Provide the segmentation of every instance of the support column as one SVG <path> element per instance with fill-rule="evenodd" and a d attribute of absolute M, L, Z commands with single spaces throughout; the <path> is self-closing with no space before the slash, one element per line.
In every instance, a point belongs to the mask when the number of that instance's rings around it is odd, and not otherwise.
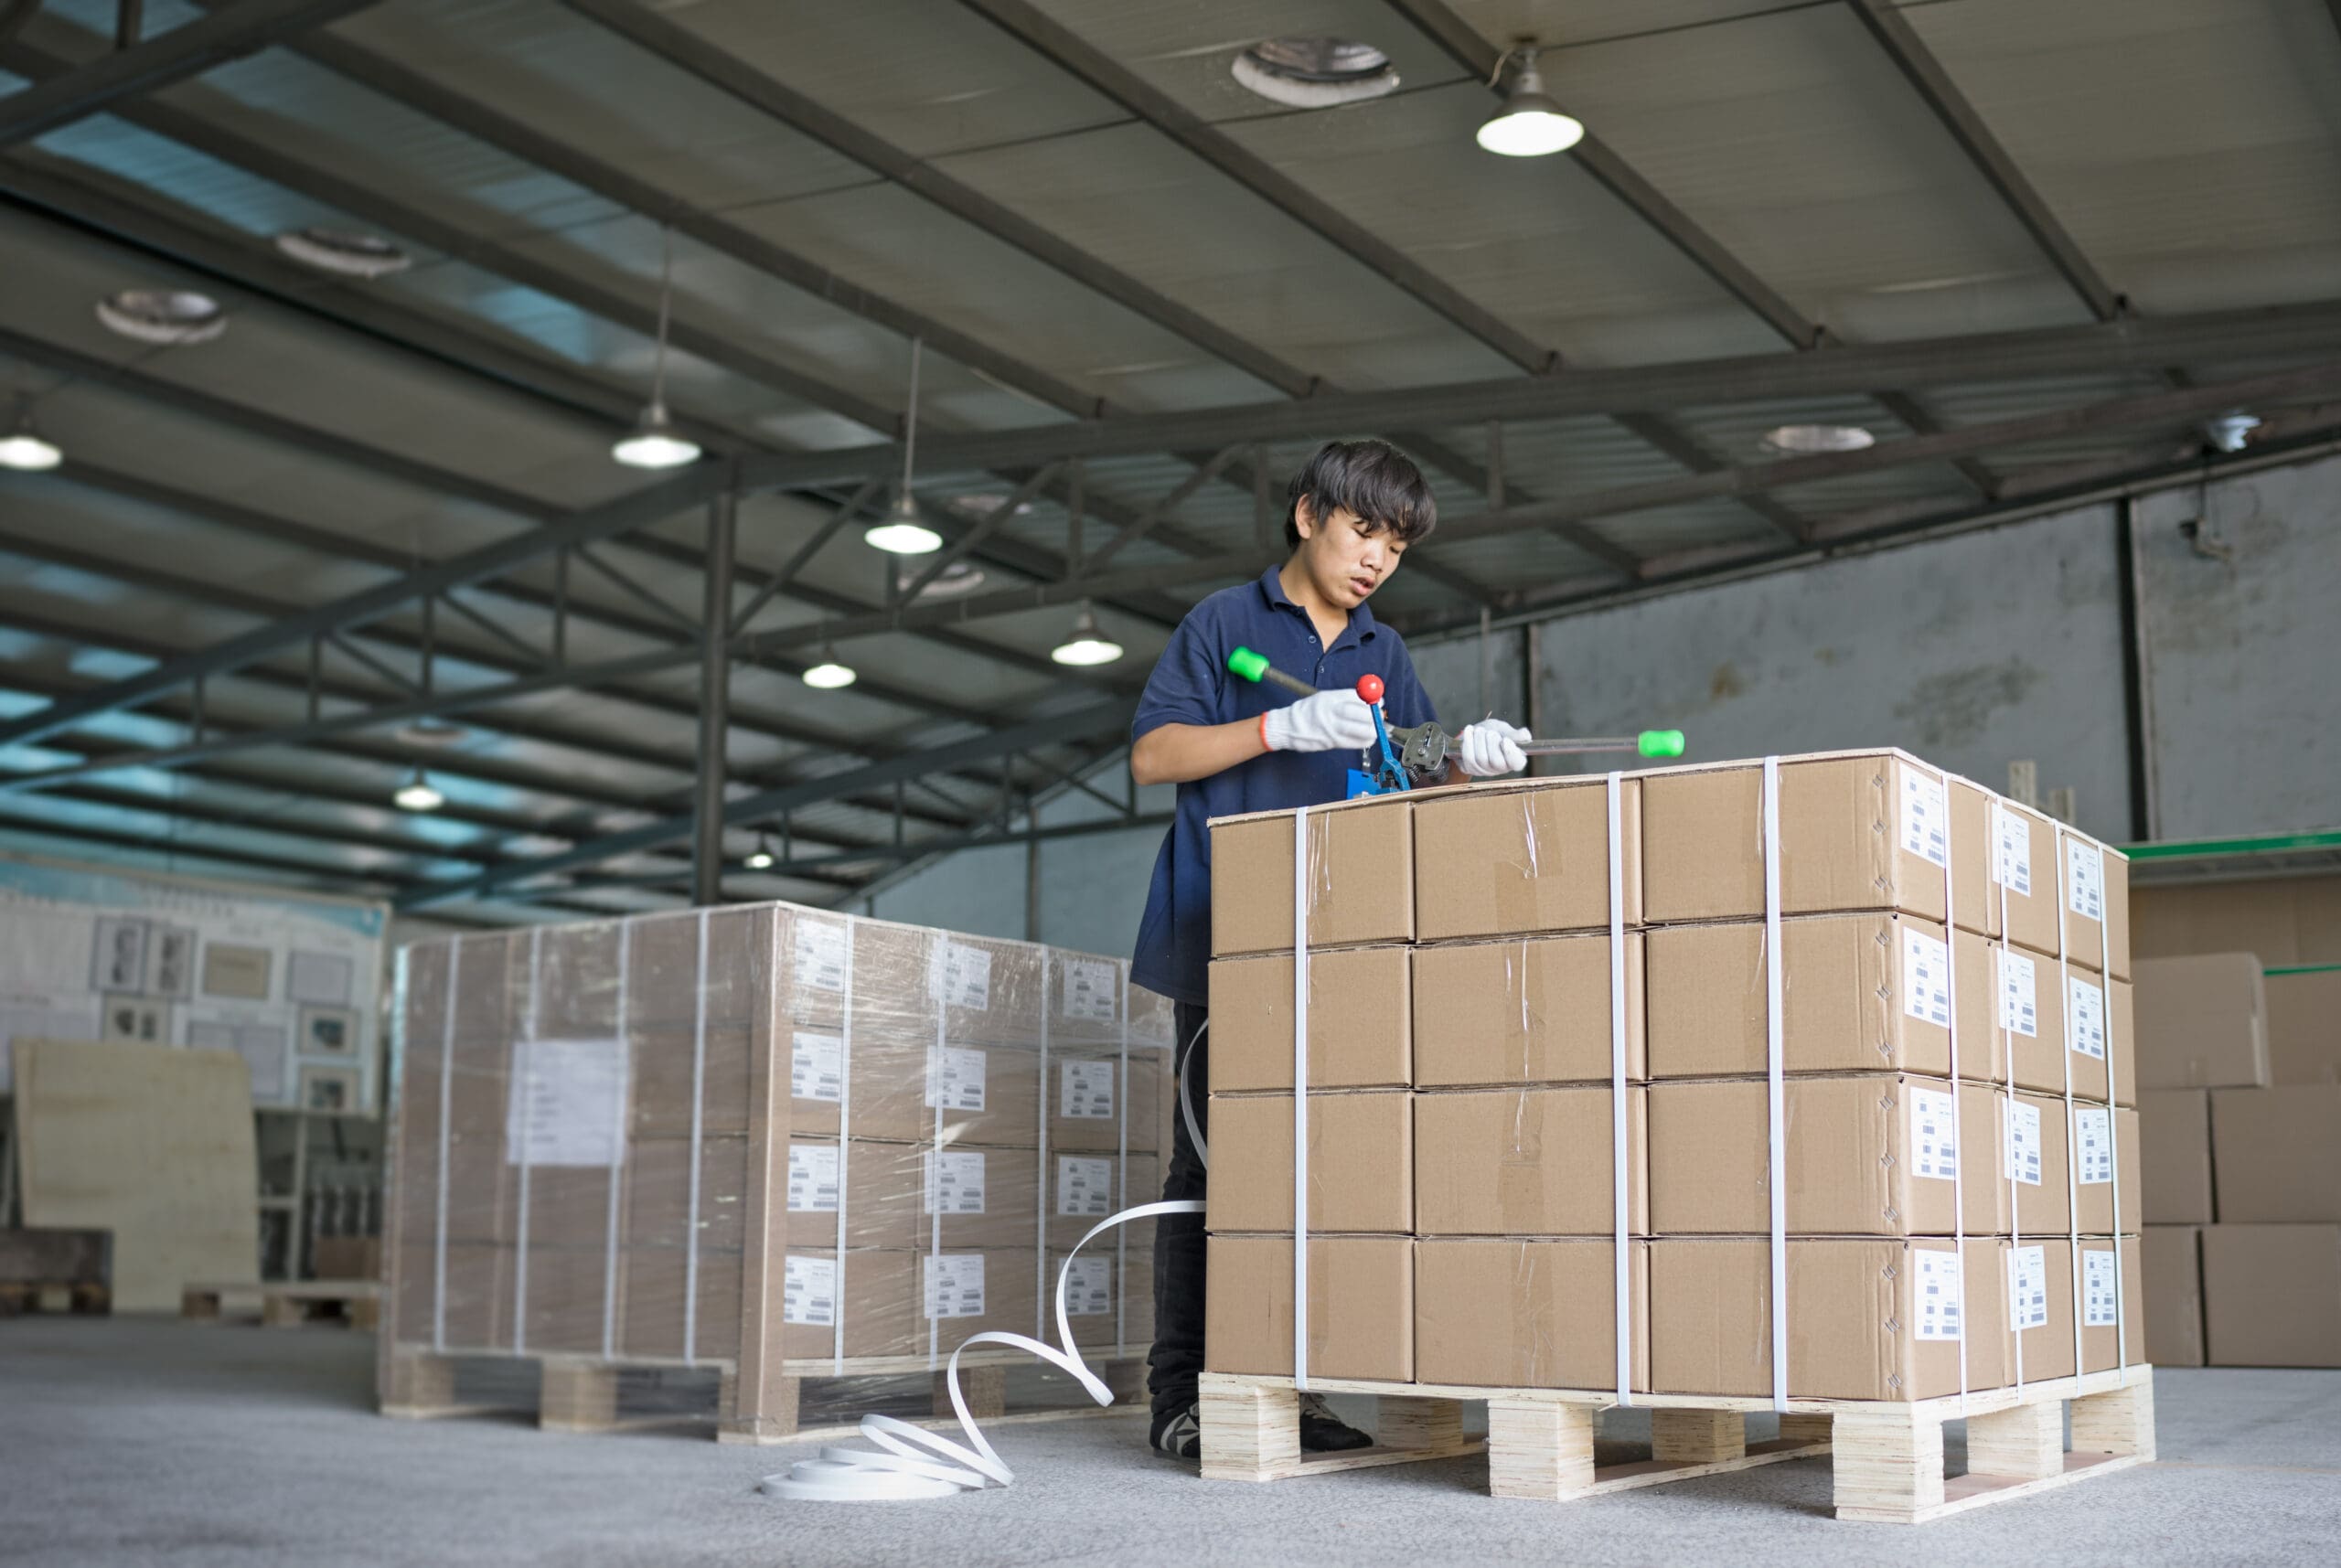
<path fill-rule="evenodd" d="M 708 518 L 701 631 L 702 651 L 695 805 L 692 897 L 694 905 L 705 906 L 721 901 L 722 865 L 722 814 L 725 796 L 730 659 L 728 646 L 736 528 L 736 496 L 727 490 L 711 500 Z"/>

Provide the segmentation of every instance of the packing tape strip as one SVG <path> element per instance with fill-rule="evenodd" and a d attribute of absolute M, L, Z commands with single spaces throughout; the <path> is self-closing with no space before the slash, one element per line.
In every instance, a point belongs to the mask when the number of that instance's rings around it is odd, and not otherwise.
<path fill-rule="evenodd" d="M 1945 951 L 1944 978 L 1954 1156 L 1952 1190 L 1954 1216 L 1954 1255 L 1957 1266 L 1959 1322 L 1960 1413 L 1962 1419 L 1967 1416 L 1969 1398 L 1969 1317 L 1965 1289 L 1965 1238 L 1963 1222 L 1966 1151 L 1961 1120 L 1962 1092 L 1960 1070 L 1958 1015 L 1960 1008 L 1956 957 L 1958 940 L 1954 903 L 1954 851 L 1952 782 L 1948 774 L 1940 774 L 1943 799 L 1942 824 Z"/>
<path fill-rule="evenodd" d="M 2111 901 L 2104 868 L 2105 848 L 2092 840 L 2090 845 L 2098 856 L 2098 923 L 2100 941 L 2101 1017 L 2107 1082 L 2107 1132 L 2112 1238 L 2114 1317 L 2117 1371 L 2126 1375 L 2126 1288 L 2122 1264 L 2122 1230 L 2120 1201 L 2119 1114 L 2113 1026 L 2113 984 L 2110 963 Z M 2078 1168 L 2077 1138 L 2068 1136 L 2070 1161 Z"/>
<path fill-rule="evenodd" d="M 946 1371 L 951 1406 L 966 1443 L 881 1413 L 863 1416 L 860 1434 L 881 1451 L 825 1446 L 815 1459 L 796 1462 L 788 1471 L 764 1477 L 759 1490 L 789 1500 L 894 1500 L 941 1496 L 1013 1484 L 1014 1474 L 983 1435 L 967 1406 L 959 1381 L 959 1359 L 969 1348 L 989 1343 L 1025 1351 L 1068 1373 L 1101 1406 L 1114 1403 L 1114 1392 L 1090 1370 L 1074 1342 L 1064 1293 L 1073 1260 L 1088 1243 L 1107 1231 L 1140 1219 L 1170 1214 L 1204 1212 L 1204 1202 L 1187 1200 L 1158 1201 L 1128 1208 L 1096 1223 L 1070 1252 L 1059 1273 L 1053 1299 L 1059 1345 L 1001 1330 L 980 1330 L 953 1350 Z"/>
<path fill-rule="evenodd" d="M 2067 907 L 2069 900 L 2064 825 L 2058 822 L 2054 828 L 2054 893 L 2058 909 L 2058 991 L 2063 1025 L 2060 1056 L 2063 1068 L 2068 1203 L 2068 1240 L 2070 1257 L 2075 1376 L 2086 1374 L 2083 1328 L 2083 1264 L 2079 1228 L 2077 1168 L 2073 1145 L 2074 1115 L 2071 1057 L 2075 1042 L 2075 1008 L 2072 1005 L 2068 952 Z"/>
<path fill-rule="evenodd" d="M 1309 812 L 1305 806 L 1295 811 L 1294 978 L 1293 1211 L 1294 1214 L 1294 1379 L 1297 1391 L 1308 1389 L 1308 1338 L 1309 1317 L 1307 1253 L 1308 1239 L 1307 1172 L 1309 1160 L 1308 1115 L 1308 938 Z"/>
<path fill-rule="evenodd" d="M 1628 1134 L 1627 1040 L 1622 886 L 1621 773 L 1611 771 L 1606 780 L 1609 928 L 1609 944 L 1612 1091 L 1613 1193 L 1613 1299 L 1617 1396 L 1620 1406 L 1631 1405 L 1632 1338 L 1629 1295 L 1630 1279 Z"/>
<path fill-rule="evenodd" d="M 1041 994 L 1039 1007 L 1039 1053 L 1036 1104 L 1037 1189 L 1036 1193 L 1035 1333 L 1046 1331 L 1042 1302 L 1045 1285 L 1050 1218 L 1048 1200 L 1052 1176 L 1049 1144 L 1049 1050 L 1051 1040 L 1050 949 L 1040 947 Z"/>
<path fill-rule="evenodd" d="M 2011 1243 L 2008 1266 L 2009 1276 L 2002 1281 L 2008 1290 L 2014 1355 L 2015 1387 L 2020 1392 L 2025 1385 L 2024 1344 L 2026 1328 L 2021 1321 L 2029 1307 L 2015 1298 L 2017 1260 L 2023 1248 L 2016 1175 L 2011 1145 L 2016 1088 L 2015 1071 L 2016 1031 L 2005 1016 L 2007 976 L 2011 959 L 2006 881 L 2000 872 L 1999 857 L 2004 832 L 2001 820 L 2007 808 L 1998 796 L 1993 795 L 1990 853 L 1993 880 L 1997 888 L 2000 967 L 1994 977 L 1994 1016 L 1997 1036 L 2005 1039 L 2006 1097 L 2001 1113 L 2004 1177 L 2010 1206 Z M 2027 837 L 2027 860 L 2029 825 L 2016 819 Z"/>
<path fill-rule="evenodd" d="M 615 1125 L 613 1130 L 613 1149 L 623 1151 L 626 1139 L 626 1116 L 632 1102 L 632 1055 L 629 1022 L 629 971 L 633 919 L 620 921 L 618 930 L 617 978 L 615 1019 L 620 1048 L 620 1069 L 626 1077 L 614 1101 Z M 604 1307 L 603 1330 L 603 1354 L 605 1360 L 615 1360 L 619 1247 L 623 1189 L 622 1163 L 614 1163 L 609 1171 L 609 1193 L 605 1221 Z"/>
<path fill-rule="evenodd" d="M 1127 963 L 1117 964 L 1117 1004 L 1119 1040 L 1117 1154 L 1114 1190 L 1126 1204 L 1128 1200 L 1129 1106 L 1134 1094 L 1130 1072 Z M 1124 1353 L 1128 1287 L 1126 1238 L 1117 1231 L 1114 1271 L 1116 1310 L 1116 1355 Z M 1045 1227 L 1042 1235 L 1042 1256 L 1046 1258 Z M 1046 998 L 1044 987 L 1043 1009 L 1045 1017 Z"/>
<path fill-rule="evenodd" d="M 1784 1187 L 1783 986 L 1781 955 L 1780 838 L 1779 822 L 1780 756 L 1768 754 L 1763 763 L 1762 832 L 1763 837 L 1767 1004 L 1768 1136 L 1769 1221 L 1769 1285 L 1771 1309 L 1772 1402 L 1776 1412 L 1786 1413 L 1788 1398 L 1787 1335 L 1785 1291 L 1787 1283 Z"/>
<path fill-rule="evenodd" d="M 519 1125 L 522 1136 L 514 1140 L 512 1119 L 508 1115 L 508 1142 L 516 1142 L 518 1158 L 518 1216 L 516 1227 L 513 1348 L 516 1354 L 525 1352 L 529 1240 L 530 1170 L 525 1119 Z M 538 1032 L 540 967 L 542 926 L 531 928 L 525 1024 L 522 1039 L 529 1048 L 524 1072 L 507 1075 L 520 1082 L 511 1083 L 508 1090 L 516 1107 L 529 1100 L 536 1070 L 534 1045 Z"/>
<path fill-rule="evenodd" d="M 689 1148 L 687 1244 L 685 1279 L 683 1358 L 686 1364 L 695 1364 L 699 1265 L 707 1015 L 706 1002 L 711 942 L 710 910 L 701 909 L 698 917 L 691 1114 Z"/>
<path fill-rule="evenodd" d="M 445 1336 L 448 1187 L 450 1172 L 450 1125 L 453 1079 L 454 1069 L 456 1002 L 464 943 L 459 939 L 449 941 L 444 1019 L 441 1039 L 434 1244 L 433 1338 L 434 1352 L 446 1350 Z"/>
<path fill-rule="evenodd" d="M 854 993 L 853 965 L 856 944 L 856 916 L 845 915 L 841 978 L 839 1122 L 837 1150 L 838 1200 L 834 1251 L 835 1306 L 832 1339 L 833 1372 L 842 1376 L 844 1318 L 846 1309 L 848 1251 L 846 1243 L 849 1209 L 850 1126 Z"/>

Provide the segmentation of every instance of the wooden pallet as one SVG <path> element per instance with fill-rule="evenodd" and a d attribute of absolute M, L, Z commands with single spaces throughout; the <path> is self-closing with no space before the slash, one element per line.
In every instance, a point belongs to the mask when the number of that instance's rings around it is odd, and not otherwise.
<path fill-rule="evenodd" d="M 0 1317 L 12 1317 L 29 1313 L 70 1313 L 76 1315 L 105 1315 L 111 1311 L 111 1291 L 102 1282 L 10 1282 L 0 1285 Z"/>
<path fill-rule="evenodd" d="M 1833 1456 L 1836 1516 L 1841 1520 L 1916 1523 L 2147 1463 L 2154 1457 L 2152 1371 L 2141 1366 L 1968 1397 L 1969 1472 L 1944 1477 L 1941 1424 L 1962 1414 L 1957 1397 L 1901 1404 L 1832 1400 L 1792 1399 L 1774 1441 L 1746 1442 L 1745 1415 L 1771 1408 L 1769 1401 L 1645 1394 L 1652 1426 L 1652 1456 L 1620 1465 L 1596 1465 L 1594 1437 L 1598 1412 L 1616 1403 L 1614 1392 L 1480 1388 L 1311 1379 L 1314 1392 L 1375 1394 L 1383 1401 L 1374 1448 L 1305 1457 L 1299 1447 L 1297 1392 L 1290 1378 L 1206 1372 L 1200 1382 L 1204 1477 L 1259 1481 L 1486 1452 L 1491 1496 L 1565 1501 L 1805 1457 Z M 1465 1437 L 1460 1414 L 1467 1401 L 1488 1406 L 1488 1436 L 1484 1444 Z M 2064 1405 L 2072 1403 L 2072 1450 L 2063 1447 Z"/>
<path fill-rule="evenodd" d="M 713 1408 L 697 1419 L 713 1418 L 719 1442 L 766 1445 L 852 1433 L 853 1425 L 804 1428 L 796 1420 L 803 1381 L 929 1373 L 933 1383 L 933 1424 L 955 1422 L 946 1372 L 926 1356 L 909 1356 L 818 1360 L 777 1383 L 786 1400 L 776 1408 L 767 1386 L 765 1408 L 754 1416 L 741 1410 L 737 1371 L 729 1361 L 631 1359 L 615 1361 L 578 1355 L 508 1356 L 442 1355 L 408 1346 L 392 1346 L 383 1370 L 379 1409 L 385 1417 L 431 1419 L 485 1413 L 508 1407 L 460 1402 L 454 1389 L 458 1360 L 496 1360 L 533 1363 L 538 1367 L 537 1424 L 541 1430 L 578 1433 L 618 1432 L 693 1420 L 688 1413 L 631 1418 L 620 1414 L 620 1380 L 626 1371 L 666 1371 L 690 1366 L 720 1372 L 719 1391 Z M 988 1426 L 1119 1411 L 1144 1399 L 1144 1360 L 1135 1355 L 1092 1363 L 1117 1397 L 1114 1407 L 1008 1414 L 1005 1410 L 1007 1368 L 1032 1358 L 1012 1350 L 968 1353 L 960 1359 L 960 1390 L 971 1413 Z"/>
<path fill-rule="evenodd" d="M 30 1311 L 102 1315 L 111 1312 L 112 1237 L 110 1231 L 87 1230 L 0 1228 L 0 1317 L 16 1317 Z"/>
<path fill-rule="evenodd" d="M 261 1323 L 269 1327 L 297 1327 L 312 1321 L 337 1322 L 357 1329 L 374 1329 L 379 1324 L 380 1285 L 364 1279 L 307 1282 L 190 1284 L 182 1288 L 181 1313 L 187 1318 L 219 1319 L 232 1309 L 248 1313 L 256 1307 Z"/>

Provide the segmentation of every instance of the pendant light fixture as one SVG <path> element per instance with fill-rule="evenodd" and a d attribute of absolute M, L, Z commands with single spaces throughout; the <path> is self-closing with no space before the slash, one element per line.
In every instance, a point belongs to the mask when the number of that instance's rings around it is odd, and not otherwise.
<path fill-rule="evenodd" d="M 16 420 L 5 436 L 0 436 L 0 467 L 27 472 L 44 471 L 56 468 L 64 459 L 61 449 L 37 433 L 32 417 L 32 400 L 28 397 L 22 401 Z"/>
<path fill-rule="evenodd" d="M 662 228 L 661 284 L 651 400 L 631 431 L 612 446 L 612 455 L 621 464 L 644 469 L 667 469 L 692 463 L 701 454 L 701 448 L 679 431 L 673 422 L 663 400 L 663 379 L 671 299 L 671 230 Z"/>
<path fill-rule="evenodd" d="M 913 337 L 904 436 L 903 477 L 894 499 L 883 519 L 865 531 L 864 541 L 882 551 L 908 556 L 930 554 L 944 545 L 941 534 L 925 523 L 912 492 L 912 484 L 918 407 L 919 379 L 923 344 L 920 338 Z"/>
<path fill-rule="evenodd" d="M 806 669 L 801 677 L 806 685 L 820 689 L 839 689 L 852 685 L 857 677 L 857 671 L 839 660 L 832 645 L 824 644 L 820 661 Z"/>
<path fill-rule="evenodd" d="M 1536 62 L 1537 48 L 1533 42 L 1523 42 L 1508 53 L 1521 56 L 1521 65 L 1505 94 L 1504 106 L 1480 126 L 1476 140 L 1483 149 L 1504 156 L 1523 157 L 1546 155 L 1566 150 L 1582 140 L 1586 128 L 1546 93 Z"/>
<path fill-rule="evenodd" d="M 1123 656 L 1124 647 L 1103 635 L 1090 604 L 1084 601 L 1071 632 L 1066 640 L 1052 650 L 1051 658 L 1057 664 L 1073 667 L 1092 667 L 1113 663 Z"/>
<path fill-rule="evenodd" d="M 444 804 L 444 797 L 441 791 L 432 785 L 423 771 L 418 766 L 393 795 L 394 804 L 403 810 L 418 813 L 433 812 Z"/>
<path fill-rule="evenodd" d="M 775 859 L 771 848 L 769 837 L 759 832 L 755 849 L 745 858 L 743 863 L 746 868 L 753 870 L 764 870 L 773 866 Z"/>

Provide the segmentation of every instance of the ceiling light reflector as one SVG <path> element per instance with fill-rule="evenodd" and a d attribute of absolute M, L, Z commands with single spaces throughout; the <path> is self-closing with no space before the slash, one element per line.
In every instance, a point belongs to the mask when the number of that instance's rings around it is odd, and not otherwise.
<path fill-rule="evenodd" d="M 1484 150 L 1505 156 L 1521 157 L 1549 155 L 1576 145 L 1586 134 L 1583 123 L 1568 114 L 1545 91 L 1533 48 L 1525 50 L 1521 67 L 1505 96 L 1504 106 L 1480 126 L 1476 140 Z"/>
<path fill-rule="evenodd" d="M 119 336 L 142 343 L 171 347 L 187 347 L 213 341 L 227 330 L 228 315 L 216 300 L 197 292 L 176 290 L 124 290 L 100 300 L 94 309 L 100 323 Z"/>
<path fill-rule="evenodd" d="M 1761 443 L 1773 452 L 1799 455 L 1851 453 L 1866 449 L 1875 444 L 1876 436 L 1865 428 L 1853 425 L 1812 423 L 1782 425 L 1765 433 Z"/>
<path fill-rule="evenodd" d="M 1067 640 L 1052 650 L 1051 658 L 1058 664 L 1072 667 L 1092 667 L 1113 663 L 1123 656 L 1124 647 L 1104 635 L 1089 605 L 1084 603 Z"/>

